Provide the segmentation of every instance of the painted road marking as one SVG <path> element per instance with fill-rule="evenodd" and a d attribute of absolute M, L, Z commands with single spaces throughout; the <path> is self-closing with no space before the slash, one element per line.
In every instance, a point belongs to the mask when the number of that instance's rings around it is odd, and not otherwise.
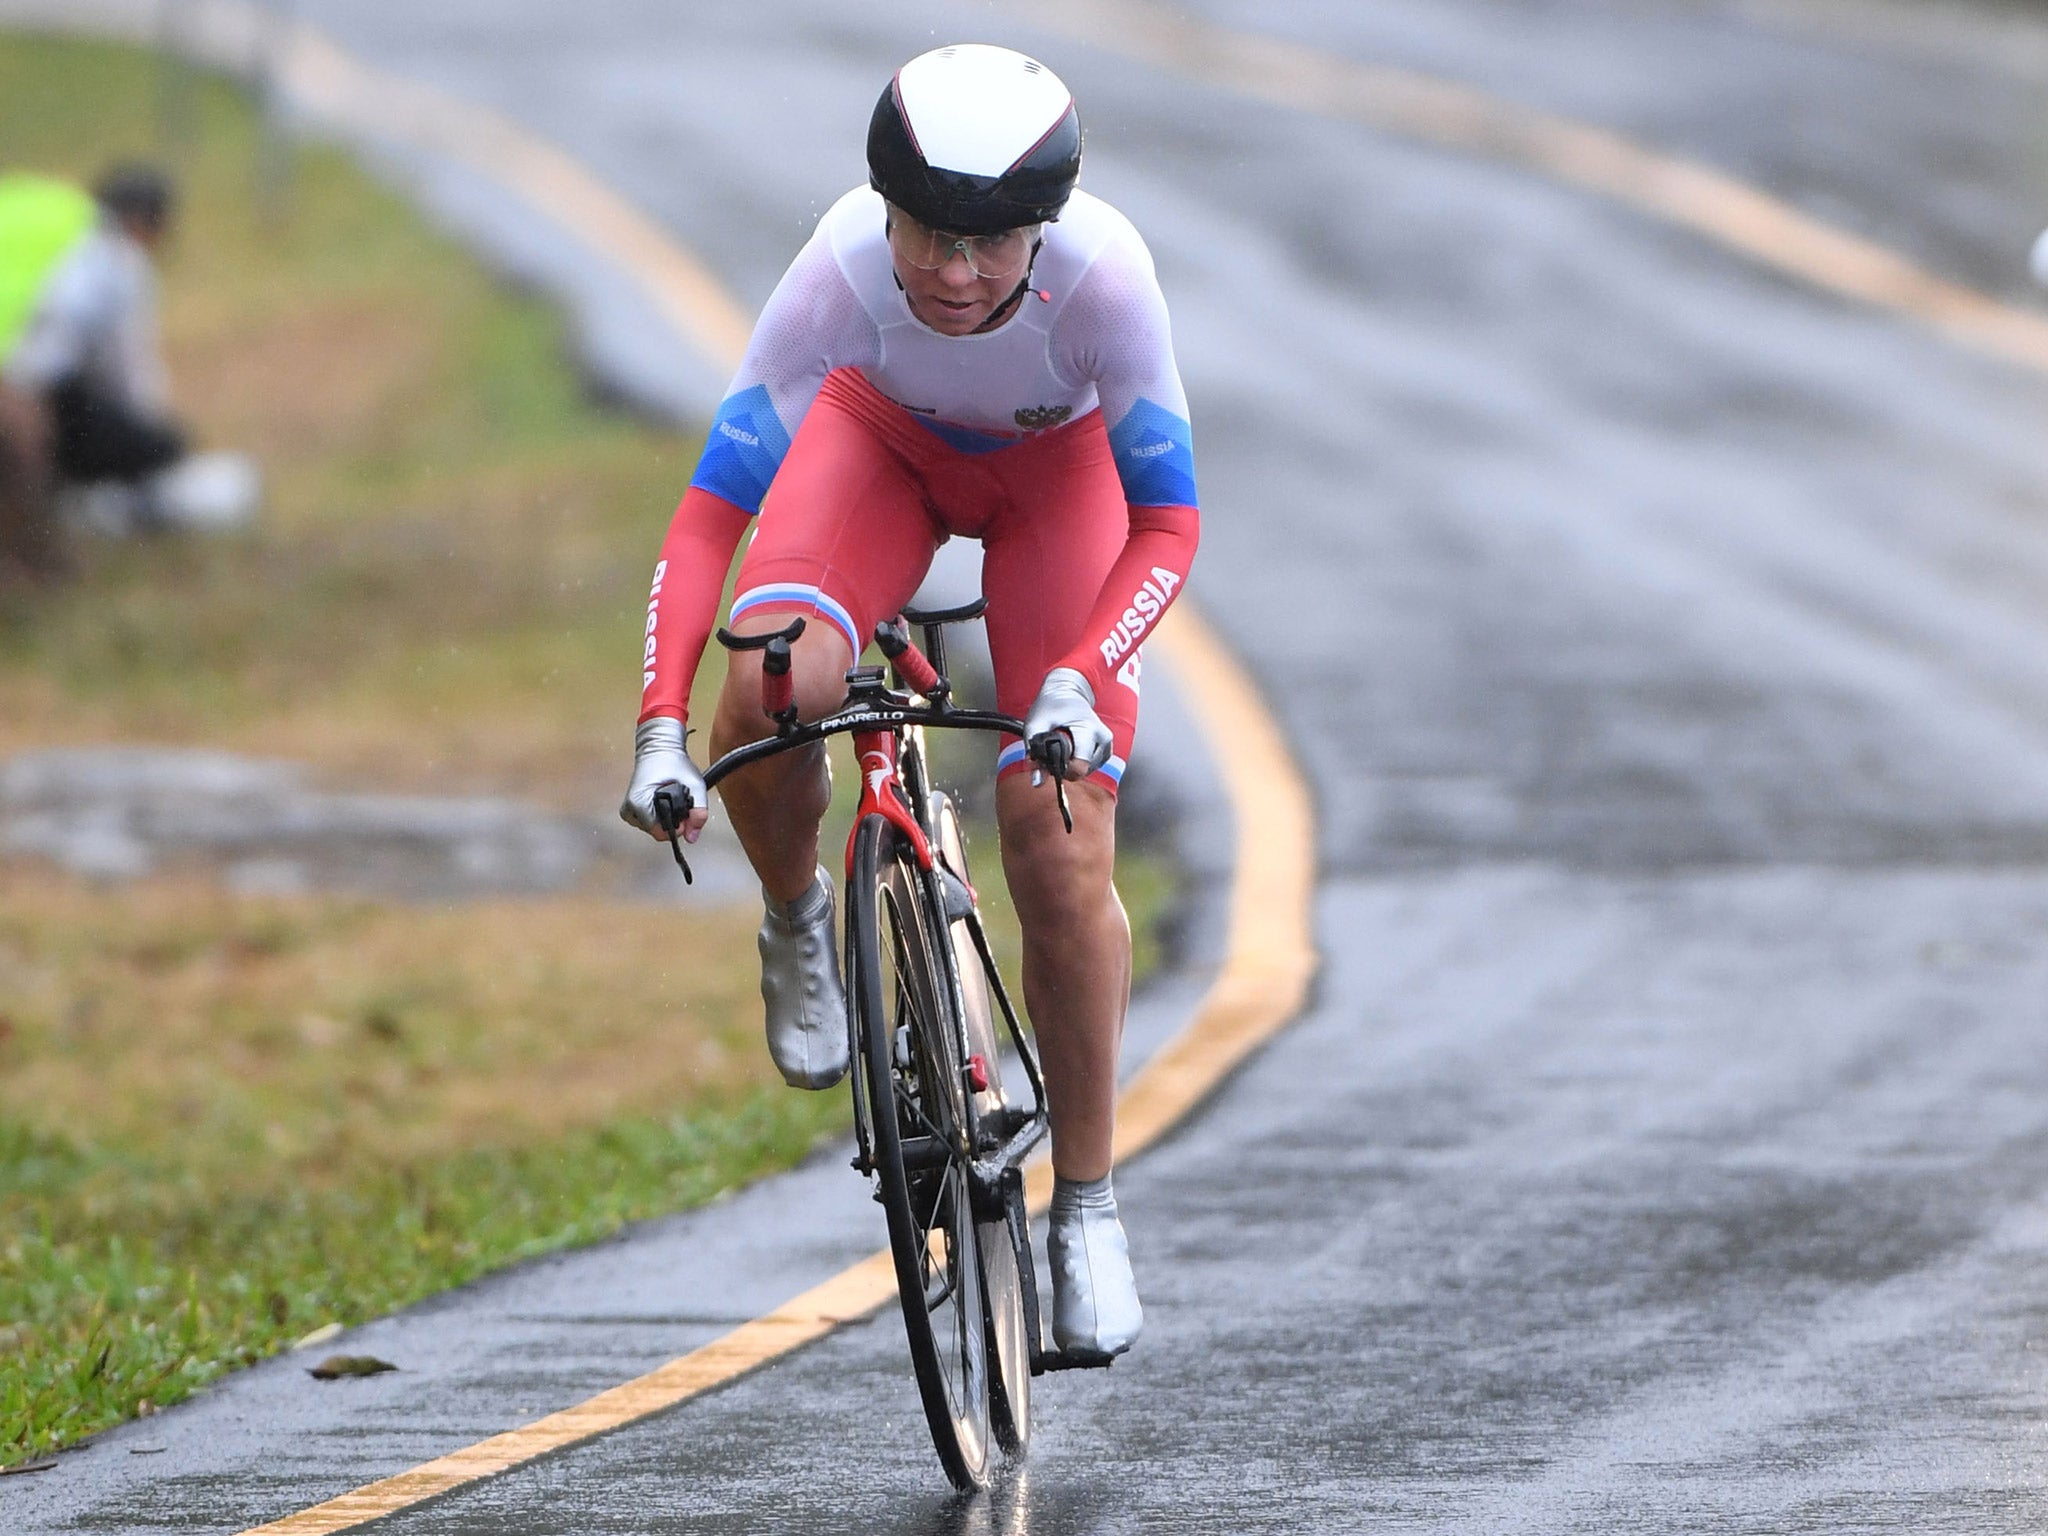
<path fill-rule="evenodd" d="M 1116 1156 L 1130 1158 L 1162 1135 L 1300 1010 L 1313 976 L 1313 824 L 1309 790 L 1255 684 L 1183 598 L 1148 641 L 1205 704 L 1203 723 L 1233 806 L 1235 870 L 1224 964 L 1189 1024 L 1146 1063 L 1119 1100 Z M 293 95 L 346 129 L 444 153 L 505 186 L 611 255 L 709 356 L 736 369 L 750 330 L 739 307 L 673 240 L 568 156 L 491 113 L 374 69 L 303 26 L 285 56 L 283 78 Z M 669 1409 L 877 1311 L 896 1297 L 893 1262 L 885 1249 L 695 1351 L 567 1409 L 242 1533 L 246 1536 L 310 1536 L 355 1528 Z M 1050 1201 L 1051 1166 L 1040 1161 L 1026 1184 L 1035 1215 Z"/>
<path fill-rule="evenodd" d="M 1182 76 L 1282 106 L 1337 118 L 1522 168 L 1585 189 L 1693 231 L 1764 265 L 1826 290 L 1921 321 L 1968 349 L 2048 372 L 2048 317 L 2006 304 L 1926 271 L 1874 242 L 1835 227 L 1705 164 L 1650 150 L 1614 133 L 1508 101 L 1420 72 L 1350 60 L 1281 39 L 1214 26 L 1152 0 L 1030 0 L 1030 23 Z"/>
<path fill-rule="evenodd" d="M 539 214 L 568 231 L 634 276 L 654 301 L 667 324 L 701 354 L 736 370 L 751 333 L 751 319 L 711 272 L 652 220 L 560 149 L 496 113 L 368 65 L 310 27 L 296 27 L 280 61 L 280 79 L 295 101 L 363 136 L 384 138 L 449 158 L 482 177 L 515 190 Z"/>

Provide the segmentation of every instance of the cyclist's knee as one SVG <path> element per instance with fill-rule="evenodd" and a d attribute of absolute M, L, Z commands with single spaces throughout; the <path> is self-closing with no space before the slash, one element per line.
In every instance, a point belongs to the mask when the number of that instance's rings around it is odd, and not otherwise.
<path fill-rule="evenodd" d="M 795 699 L 801 720 L 815 720 L 836 708 L 845 696 L 845 672 L 851 664 L 850 647 L 836 627 L 812 618 L 791 648 Z M 729 652 L 727 674 L 716 712 L 712 734 L 714 755 L 773 733 L 775 725 L 762 703 L 762 657 L 759 651 Z M 790 623 L 791 614 L 747 613 L 733 627 L 737 634 L 756 634 L 777 631 Z"/>
<path fill-rule="evenodd" d="M 1066 787 L 1075 829 L 1067 832 L 1050 785 L 1031 786 L 1029 774 L 1007 776 L 998 786 L 998 817 L 1005 874 L 1021 919 L 1027 922 L 1058 922 L 1067 916 L 1082 918 L 1097 912 L 1114 882 L 1114 797 L 1095 785 L 1080 782 Z"/>

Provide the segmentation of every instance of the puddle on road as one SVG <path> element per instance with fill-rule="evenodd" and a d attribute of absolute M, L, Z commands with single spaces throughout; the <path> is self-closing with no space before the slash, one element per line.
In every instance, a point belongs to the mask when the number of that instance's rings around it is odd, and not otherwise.
<path fill-rule="evenodd" d="M 751 897 L 758 889 L 737 845 L 719 822 L 690 853 L 697 884 L 686 888 L 667 853 L 604 812 L 570 817 L 500 797 L 439 797 L 330 793 L 311 787 L 303 764 L 205 751 L 133 747 L 42 751 L 0 762 L 0 855 L 41 859 L 91 879 L 128 880 L 169 872 L 213 874 L 231 889 L 252 894 L 335 892 L 419 902 L 579 893 L 666 904 Z"/>

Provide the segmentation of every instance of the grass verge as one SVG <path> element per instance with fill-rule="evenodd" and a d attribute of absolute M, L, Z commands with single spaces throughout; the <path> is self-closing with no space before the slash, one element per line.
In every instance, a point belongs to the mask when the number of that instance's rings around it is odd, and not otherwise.
<path fill-rule="evenodd" d="M 789 1162 L 848 1119 L 844 1094 L 796 1094 L 773 1082 L 760 1045 L 748 912 L 677 913 L 564 899 L 419 910 L 340 898 L 239 898 L 203 882 L 143 882 L 111 890 L 0 864 L 0 1316 L 0 1463 L 50 1451 L 121 1418 L 175 1402 L 224 1370 L 270 1353 L 325 1323 L 356 1323 L 523 1257 L 599 1238 L 625 1222 L 682 1208 Z"/>

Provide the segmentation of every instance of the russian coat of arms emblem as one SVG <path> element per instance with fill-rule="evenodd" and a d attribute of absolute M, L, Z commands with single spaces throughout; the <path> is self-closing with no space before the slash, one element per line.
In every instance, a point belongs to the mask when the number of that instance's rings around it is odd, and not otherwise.
<path fill-rule="evenodd" d="M 1018 408 L 1013 415 L 1018 425 L 1028 431 L 1037 431 L 1055 426 L 1066 420 L 1071 413 L 1071 406 L 1062 404 Z"/>

